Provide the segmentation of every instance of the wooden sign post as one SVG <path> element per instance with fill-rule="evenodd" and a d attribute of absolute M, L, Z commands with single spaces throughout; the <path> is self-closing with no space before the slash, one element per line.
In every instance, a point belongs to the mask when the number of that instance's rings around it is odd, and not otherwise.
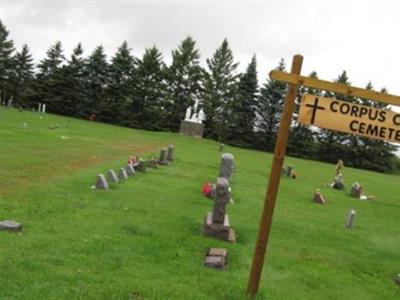
<path fill-rule="evenodd" d="M 270 72 L 270 79 L 289 83 L 279 129 L 269 178 L 268 187 L 265 197 L 256 245 L 247 287 L 247 294 L 252 297 L 257 294 L 263 267 L 272 223 L 272 219 L 276 201 L 287 144 L 288 137 L 297 93 L 297 87 L 301 85 L 322 90 L 330 91 L 345 95 L 378 101 L 389 104 L 400 105 L 400 97 L 327 81 L 306 77 L 300 75 L 303 58 L 301 55 L 294 55 L 290 73 L 275 70 Z M 400 143 L 400 115 L 388 110 L 384 110 L 323 97 L 305 95 L 302 102 L 298 121 L 304 124 L 312 125 L 324 128 Z"/>
<path fill-rule="evenodd" d="M 264 205 L 262 213 L 254 256 L 247 288 L 247 293 L 253 297 L 257 294 L 268 243 L 274 209 L 280 181 L 284 158 L 286 151 L 289 132 L 293 113 L 295 106 L 295 100 L 297 93 L 297 88 L 298 84 L 294 83 L 290 83 L 287 92 L 286 96 L 275 148 L 272 166 L 269 179 L 268 188 L 265 197 Z M 291 71 L 292 74 L 300 74 L 303 60 L 302 55 L 295 55 L 292 62 Z"/>

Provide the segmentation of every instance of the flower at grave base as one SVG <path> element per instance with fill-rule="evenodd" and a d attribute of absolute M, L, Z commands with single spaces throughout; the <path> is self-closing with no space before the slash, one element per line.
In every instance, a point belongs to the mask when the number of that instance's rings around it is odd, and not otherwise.
<path fill-rule="evenodd" d="M 203 184 L 202 188 L 202 192 L 203 196 L 208 197 L 206 198 L 211 198 L 212 190 L 212 184 L 207 182 L 208 183 Z"/>

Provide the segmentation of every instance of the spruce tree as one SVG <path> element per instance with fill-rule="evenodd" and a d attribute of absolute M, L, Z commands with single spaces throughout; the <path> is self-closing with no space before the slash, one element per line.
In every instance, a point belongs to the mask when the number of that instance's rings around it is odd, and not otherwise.
<path fill-rule="evenodd" d="M 172 63 L 170 67 L 166 68 L 165 77 L 166 75 L 167 101 L 166 105 L 167 113 L 165 123 L 168 128 L 174 131 L 179 130 L 180 121 L 184 118 L 187 107 L 193 105 L 196 99 L 200 99 L 202 89 L 201 84 L 202 74 L 202 70 L 199 63 L 200 53 L 195 47 L 195 41 L 189 36 L 181 42 L 178 48 L 172 51 Z"/>
<path fill-rule="evenodd" d="M 35 93 L 34 98 L 34 106 L 39 102 L 46 104 L 49 111 L 56 113 L 63 114 L 62 103 L 64 102 L 63 95 L 65 84 L 63 75 L 61 70 L 65 57 L 64 58 L 61 42 L 58 41 L 48 49 L 46 58 L 41 61 L 38 66 L 39 71 L 34 84 Z"/>
<path fill-rule="evenodd" d="M 208 69 L 205 73 L 204 84 L 204 96 L 203 105 L 206 116 L 205 127 L 205 135 L 208 137 L 220 140 L 225 141 L 228 136 L 230 116 L 232 112 L 232 104 L 237 96 L 238 84 L 238 75 L 236 71 L 238 64 L 234 62 L 233 55 L 226 38 L 214 53 L 211 59 L 207 59 L 207 65 Z"/>
<path fill-rule="evenodd" d="M 287 87 L 285 83 L 278 81 L 268 79 L 266 83 L 264 83 L 260 90 L 260 94 L 257 100 L 256 108 L 257 118 L 256 129 L 257 127 L 257 147 L 270 151 L 274 149 L 275 142 L 279 126 L 281 113 L 282 113 L 284 103 L 284 99 Z M 276 70 L 281 71 L 285 71 L 286 67 L 283 59 L 282 58 Z"/>
<path fill-rule="evenodd" d="M 132 106 L 130 117 L 130 125 L 139 128 L 154 130 L 164 130 L 163 122 L 166 113 L 164 71 L 164 64 L 162 60 L 162 55 L 155 46 L 153 48 L 146 49 L 142 59 L 138 61 L 137 76 L 135 81 Z"/>
<path fill-rule="evenodd" d="M 128 124 L 127 120 L 129 119 L 128 112 L 129 114 L 129 108 L 132 104 L 133 88 L 135 77 L 135 71 L 137 62 L 131 53 L 131 50 L 125 40 L 115 54 L 111 61 L 109 77 L 109 85 L 107 90 L 109 102 L 107 106 L 108 112 L 108 121 L 117 124 Z"/>
<path fill-rule="evenodd" d="M 232 111 L 229 123 L 230 128 L 227 139 L 230 143 L 239 146 L 250 147 L 254 142 L 254 131 L 256 112 L 255 113 L 256 105 L 256 99 L 258 95 L 257 68 L 256 57 L 254 54 L 244 74 L 241 74 L 238 86 L 238 97 L 235 97 L 232 103 Z"/>
<path fill-rule="evenodd" d="M 85 71 L 86 78 L 85 82 L 87 95 L 87 99 L 84 108 L 83 114 L 88 117 L 93 114 L 96 114 L 97 120 L 104 121 L 108 120 L 107 112 L 108 114 L 108 103 L 106 89 L 109 82 L 109 67 L 104 49 L 101 45 L 96 47 L 87 60 Z"/>
<path fill-rule="evenodd" d="M 12 92 L 15 103 L 18 106 L 26 107 L 28 104 L 28 98 L 32 93 L 32 85 L 34 70 L 33 58 L 29 52 L 29 47 L 25 44 L 20 52 L 17 52 L 14 58 L 15 63 L 12 75 Z"/>
<path fill-rule="evenodd" d="M 14 65 L 13 52 L 15 51 L 13 41 L 10 39 L 8 39 L 9 32 L 0 19 L 0 102 L 6 101 L 10 99 L 12 95 L 12 87 L 11 76 L 13 71 Z"/>

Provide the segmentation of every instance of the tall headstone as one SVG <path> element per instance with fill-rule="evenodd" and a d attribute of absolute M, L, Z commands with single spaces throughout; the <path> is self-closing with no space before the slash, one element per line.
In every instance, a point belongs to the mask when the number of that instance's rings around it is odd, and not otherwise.
<path fill-rule="evenodd" d="M 126 171 L 128 176 L 132 176 L 136 174 L 135 170 L 132 165 L 127 165 L 126 167 Z"/>
<path fill-rule="evenodd" d="M 219 177 L 227 178 L 225 179 L 230 180 L 231 177 L 234 171 L 234 157 L 232 154 L 228 153 L 227 153 L 222 154 L 219 175 Z"/>
<path fill-rule="evenodd" d="M 38 112 L 41 113 L 42 105 L 42 103 L 38 103 Z"/>
<path fill-rule="evenodd" d="M 128 179 L 128 176 L 126 172 L 125 168 L 120 168 L 119 170 L 118 177 L 120 180 L 124 180 Z"/>
<path fill-rule="evenodd" d="M 0 222 L 0 230 L 4 231 L 15 232 L 20 231 L 22 228 L 22 224 L 18 222 L 10 220 L 5 220 Z"/>
<path fill-rule="evenodd" d="M 175 157 L 174 152 L 174 147 L 173 145 L 169 145 L 167 151 L 167 155 L 166 159 L 169 161 L 174 161 Z"/>
<path fill-rule="evenodd" d="M 354 226 L 353 225 L 355 218 L 356 214 L 355 210 L 350 210 L 348 215 L 346 219 L 346 227 L 350 229 Z"/>
<path fill-rule="evenodd" d="M 111 182 L 118 183 L 119 181 L 119 180 L 114 170 L 113 169 L 109 169 L 107 175 L 109 181 Z"/>
<path fill-rule="evenodd" d="M 214 196 L 214 206 L 213 211 L 208 213 L 205 219 L 203 226 L 203 235 L 209 236 L 226 241 L 235 242 L 236 238 L 234 230 L 230 227 L 229 218 L 227 214 L 225 208 L 230 199 L 229 183 L 227 179 L 220 176 L 217 181 L 216 188 Z"/>
<path fill-rule="evenodd" d="M 335 190 L 336 189 L 341 190 L 345 189 L 344 183 L 343 176 L 340 172 L 339 174 L 335 176 L 334 180 L 334 184 L 333 182 L 332 186 Z"/>
<path fill-rule="evenodd" d="M 160 154 L 159 163 L 161 165 L 168 165 L 167 156 L 167 150 L 164 148 L 160 150 Z"/>
<path fill-rule="evenodd" d="M 109 187 L 108 183 L 104 175 L 102 174 L 98 174 L 97 178 L 96 185 L 95 185 L 97 189 L 108 189 Z"/>
<path fill-rule="evenodd" d="M 42 107 L 42 112 L 45 113 L 46 111 L 46 104 L 43 104 Z"/>

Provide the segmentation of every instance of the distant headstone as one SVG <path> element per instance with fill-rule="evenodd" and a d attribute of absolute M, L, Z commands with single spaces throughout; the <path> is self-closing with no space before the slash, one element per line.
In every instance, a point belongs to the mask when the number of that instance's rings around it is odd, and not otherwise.
<path fill-rule="evenodd" d="M 351 187 L 350 193 L 351 195 L 352 196 L 356 198 L 360 199 L 362 194 L 362 189 L 360 184 L 358 183 L 360 182 L 354 182 Z"/>
<path fill-rule="evenodd" d="M 395 277 L 395 283 L 399 285 L 400 285 L 400 273 L 396 276 Z"/>
<path fill-rule="evenodd" d="M 46 104 L 43 104 L 42 107 L 42 112 L 45 113 L 46 111 Z"/>
<path fill-rule="evenodd" d="M 111 182 L 118 183 L 119 181 L 118 177 L 117 176 L 117 175 L 113 169 L 109 169 L 107 175 L 109 181 Z"/>
<path fill-rule="evenodd" d="M 222 152 L 223 152 L 224 148 L 224 144 L 222 143 L 220 143 L 219 146 L 219 151 Z"/>
<path fill-rule="evenodd" d="M 174 152 L 174 147 L 173 145 L 169 145 L 167 151 L 167 155 L 166 159 L 169 161 L 174 161 L 175 157 Z"/>
<path fill-rule="evenodd" d="M 228 215 L 225 212 L 225 205 L 229 202 L 230 198 L 229 183 L 227 179 L 222 177 L 219 177 L 216 185 L 216 189 L 214 195 L 214 207 L 213 211 L 208 213 L 205 219 L 203 226 L 203 234 L 207 236 L 211 236 L 226 241 L 235 242 L 236 238 L 234 230 L 230 227 Z"/>
<path fill-rule="evenodd" d="M 222 156 L 220 166 L 219 177 L 222 177 L 228 179 L 229 181 L 234 171 L 234 157 L 232 154 L 228 153 L 223 153 Z"/>
<path fill-rule="evenodd" d="M 140 159 L 137 163 L 136 167 L 135 168 L 136 171 L 142 172 L 146 172 L 146 161 L 142 159 Z"/>
<path fill-rule="evenodd" d="M 340 175 L 342 170 L 344 166 L 344 165 L 343 161 L 339 159 L 335 167 L 335 176 L 339 175 L 339 173 Z"/>
<path fill-rule="evenodd" d="M 156 159 L 153 158 L 146 161 L 146 167 L 151 168 L 157 169 L 158 168 Z"/>
<path fill-rule="evenodd" d="M 103 174 L 99 174 L 97 177 L 96 185 L 95 185 L 97 189 L 108 189 L 109 187 L 108 183 L 104 175 Z"/>
<path fill-rule="evenodd" d="M 38 112 L 41 113 L 42 104 L 40 103 L 38 103 Z"/>
<path fill-rule="evenodd" d="M 126 171 L 128 176 L 132 176 L 136 174 L 135 170 L 132 165 L 127 165 L 126 167 Z"/>
<path fill-rule="evenodd" d="M 205 259 L 204 265 L 208 267 L 219 269 L 222 269 L 226 267 L 227 263 L 228 254 L 228 250 L 224 248 L 210 248 Z"/>
<path fill-rule="evenodd" d="M 346 220 L 346 227 L 350 229 L 354 226 L 353 225 L 355 218 L 356 214 L 355 210 L 350 210 Z"/>
<path fill-rule="evenodd" d="M 335 189 L 341 190 L 345 189 L 343 177 L 344 176 L 340 173 L 341 174 L 336 175 L 334 179 L 334 183 L 331 186 Z"/>
<path fill-rule="evenodd" d="M 325 204 L 325 200 L 323 196 L 320 191 L 320 189 L 317 189 L 314 195 L 313 200 L 315 203 L 324 204 Z"/>
<path fill-rule="evenodd" d="M 5 231 L 16 232 L 21 230 L 22 228 L 22 224 L 15 221 L 9 220 L 5 220 L 0 222 L 0 230 Z"/>
<path fill-rule="evenodd" d="M 286 169 L 286 174 L 284 174 L 288 177 L 292 177 L 293 167 L 290 165 L 288 165 Z"/>
<path fill-rule="evenodd" d="M 163 148 L 163 149 L 160 150 L 159 164 L 162 165 L 168 165 L 167 156 L 167 150 Z"/>
<path fill-rule="evenodd" d="M 125 168 L 120 168 L 119 170 L 118 177 L 120 180 L 124 180 L 128 179 L 128 176 L 126 171 Z"/>

